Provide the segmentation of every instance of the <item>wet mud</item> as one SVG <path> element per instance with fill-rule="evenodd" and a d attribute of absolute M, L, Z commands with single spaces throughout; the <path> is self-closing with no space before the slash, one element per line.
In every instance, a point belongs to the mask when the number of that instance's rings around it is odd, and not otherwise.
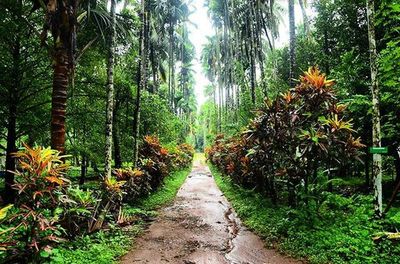
<path fill-rule="evenodd" d="M 245 264 L 250 263 L 259 264 L 268 263 L 283 264 L 302 263 L 281 255 L 274 250 L 265 248 L 262 240 L 243 226 L 230 205 L 217 186 L 208 167 L 200 162 L 196 162 L 192 171 L 178 193 L 173 205 L 162 209 L 157 218 L 149 227 L 145 233 L 135 241 L 134 248 L 122 258 L 121 263 L 126 264 L 156 263 L 191 264 Z"/>

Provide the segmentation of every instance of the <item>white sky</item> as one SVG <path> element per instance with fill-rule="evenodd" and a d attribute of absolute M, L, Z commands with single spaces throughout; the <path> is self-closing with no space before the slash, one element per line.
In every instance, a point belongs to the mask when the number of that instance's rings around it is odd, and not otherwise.
<path fill-rule="evenodd" d="M 189 24 L 190 33 L 189 37 L 192 43 L 194 44 L 196 52 L 196 59 L 193 64 L 194 73 L 195 77 L 195 92 L 197 103 L 199 107 L 204 103 L 206 99 L 203 91 L 205 87 L 210 83 L 203 73 L 200 58 L 203 45 L 207 43 L 207 36 L 213 35 L 214 30 L 212 26 L 211 21 L 207 13 L 207 7 L 204 6 L 205 2 L 204 0 L 197 0 L 192 2 L 195 9 L 193 14 L 191 14 L 190 19 L 195 25 Z"/>
<path fill-rule="evenodd" d="M 214 30 L 210 19 L 207 13 L 207 7 L 204 6 L 205 2 L 204 0 L 196 0 L 192 2 L 195 9 L 193 14 L 190 16 L 190 20 L 198 26 L 189 25 L 190 35 L 189 37 L 195 47 L 196 53 L 196 59 L 194 62 L 194 72 L 196 84 L 195 85 L 195 93 L 199 109 L 206 99 L 203 91 L 206 86 L 210 84 L 208 80 L 203 73 L 202 70 L 200 58 L 203 45 L 207 42 L 207 36 L 210 36 L 214 34 Z M 279 29 L 280 38 L 276 40 L 276 46 L 280 47 L 288 43 L 289 37 L 287 6 L 287 0 L 276 1 L 281 4 L 285 10 L 285 14 L 282 14 L 284 21 L 281 22 Z M 295 10 L 296 24 L 301 23 L 302 21 L 302 13 L 299 5 L 295 5 Z M 312 1 L 308 1 L 309 3 L 307 13 L 312 14 L 313 12 L 310 7 Z"/>

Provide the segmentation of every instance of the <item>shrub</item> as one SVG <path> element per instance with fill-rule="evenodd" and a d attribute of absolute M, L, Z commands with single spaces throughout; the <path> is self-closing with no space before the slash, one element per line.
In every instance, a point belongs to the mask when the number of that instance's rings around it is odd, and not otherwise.
<path fill-rule="evenodd" d="M 274 101 L 266 100 L 263 108 L 259 109 L 257 117 L 250 124 L 245 132 L 239 137 L 224 139 L 223 135 L 218 136 L 212 148 L 208 150 L 208 159 L 232 178 L 235 182 L 248 187 L 255 187 L 266 193 L 276 202 L 278 197 L 277 189 L 282 190 L 287 190 L 289 203 L 293 205 L 298 201 L 294 190 L 301 188 L 304 192 L 304 202 L 308 202 L 309 183 L 317 180 L 317 171 L 327 171 L 330 179 L 336 167 L 344 167 L 352 159 L 359 159 L 360 148 L 364 147 L 359 138 L 355 138 L 351 120 L 346 120 L 345 110 L 346 106 L 338 102 L 332 88 L 335 81 L 329 80 L 315 67 L 311 67 L 300 79 L 299 85 L 278 97 Z"/>
<path fill-rule="evenodd" d="M 68 166 L 64 161 L 67 156 L 61 156 L 58 151 L 47 148 L 37 147 L 31 148 L 25 145 L 25 150 L 13 154 L 17 160 L 18 167 L 15 172 L 15 188 L 19 194 L 14 204 L 0 209 L 0 259 L 15 262 L 39 261 L 40 257 L 51 256 L 51 250 L 55 243 L 63 242 L 82 234 L 87 234 L 101 229 L 109 223 L 125 224 L 127 218 L 122 213 L 122 201 L 135 202 L 141 197 L 158 188 L 170 171 L 170 167 L 176 168 L 187 167 L 192 159 L 194 151 L 190 145 L 182 144 L 176 148 L 177 152 L 172 154 L 160 144 L 158 138 L 151 136 L 146 136 L 140 152 L 140 160 L 138 168 L 132 169 L 116 169 L 112 177 L 103 179 L 99 189 L 93 190 L 84 190 L 72 184 L 65 176 Z"/>
<path fill-rule="evenodd" d="M 25 145 L 26 150 L 14 154 L 18 162 L 18 167 L 15 173 L 15 183 L 14 187 L 18 193 L 14 211 L 2 220 L 2 228 L 9 226 L 1 235 L 4 250 L 15 253 L 10 256 L 18 259 L 31 258 L 37 258 L 39 252 L 50 250 L 52 244 L 64 241 L 62 237 L 63 231 L 59 221 L 61 212 L 58 208 L 58 196 L 69 182 L 63 176 L 68 167 L 62 160 L 66 156 L 60 156 L 60 152 L 46 148 L 39 147 L 31 148 Z"/>

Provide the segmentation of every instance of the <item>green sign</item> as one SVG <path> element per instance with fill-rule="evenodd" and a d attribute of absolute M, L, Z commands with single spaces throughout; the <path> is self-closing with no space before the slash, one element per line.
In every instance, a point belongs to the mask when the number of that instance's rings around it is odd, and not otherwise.
<path fill-rule="evenodd" d="M 369 150 L 370 153 L 373 154 L 387 154 L 388 152 L 388 147 L 370 147 Z"/>

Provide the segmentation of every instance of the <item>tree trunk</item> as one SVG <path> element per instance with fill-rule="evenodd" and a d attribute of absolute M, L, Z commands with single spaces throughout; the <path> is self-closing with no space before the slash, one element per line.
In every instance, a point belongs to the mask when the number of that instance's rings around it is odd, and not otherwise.
<path fill-rule="evenodd" d="M 175 55 L 174 50 L 175 43 L 174 42 L 174 25 L 173 21 L 171 21 L 169 27 L 169 77 L 169 89 L 170 105 L 171 109 L 175 112 L 175 70 L 174 59 Z"/>
<path fill-rule="evenodd" d="M 15 159 L 12 155 L 12 153 L 16 152 L 16 138 L 17 140 L 16 131 L 17 107 L 17 95 L 21 81 L 20 74 L 20 51 L 21 53 L 20 37 L 17 35 L 12 54 L 13 58 L 13 84 L 9 88 L 9 103 L 8 107 L 9 113 L 8 112 L 7 131 L 6 161 L 5 188 L 4 197 L 3 197 L 6 204 L 14 202 L 15 196 L 15 191 L 12 187 L 14 183 L 14 174 L 10 171 L 15 171 L 16 164 Z"/>
<path fill-rule="evenodd" d="M 303 22 L 306 35 L 307 34 L 311 33 L 310 32 L 309 26 L 309 22 L 305 7 L 304 2 L 304 0 L 299 0 L 299 4 L 301 8 L 303 18 Z"/>
<path fill-rule="evenodd" d="M 74 64 L 74 56 L 76 41 L 76 19 L 77 1 L 64 1 L 58 1 L 56 6 L 49 5 L 46 11 L 47 18 L 47 22 L 52 24 L 53 49 L 53 82 L 52 99 L 51 122 L 51 147 L 65 154 L 65 147 L 66 131 L 65 127 L 66 113 L 67 93 L 69 81 L 69 75 L 73 72 Z"/>
<path fill-rule="evenodd" d="M 85 182 L 87 174 L 87 158 L 85 154 L 83 153 L 81 153 L 81 158 L 82 156 L 81 163 L 81 173 L 79 181 L 79 185 L 83 185 Z"/>
<path fill-rule="evenodd" d="M 253 11 L 254 11 L 252 2 L 250 0 L 250 14 L 251 14 L 249 19 L 250 43 L 250 72 L 251 96 L 251 100 L 253 104 L 254 105 L 256 101 L 256 70 L 255 59 L 256 55 L 255 50 L 254 44 L 255 46 L 254 21 L 254 15 Z"/>
<path fill-rule="evenodd" d="M 148 49 L 147 51 L 148 45 L 148 21 L 147 4 L 145 0 L 141 0 L 141 15 L 142 23 L 141 27 L 140 46 L 140 84 L 137 90 L 136 102 L 135 115 L 134 119 L 135 119 L 134 127 L 135 131 L 134 146 L 134 158 L 133 163 L 135 168 L 137 166 L 139 145 L 138 146 L 139 141 L 140 129 L 140 108 L 141 94 L 141 90 L 145 90 L 147 85 L 147 57 Z"/>
<path fill-rule="evenodd" d="M 17 135 L 17 129 L 16 125 L 17 121 L 17 116 L 18 92 L 21 88 L 21 71 L 20 67 L 21 57 L 21 51 L 20 32 L 19 28 L 16 34 L 15 42 L 12 48 L 13 68 L 12 76 L 13 78 L 13 83 L 9 86 L 8 93 L 9 97 L 8 106 L 7 135 L 6 156 L 6 160 L 5 187 L 3 201 L 4 199 L 5 204 L 12 203 L 14 202 L 16 193 L 12 186 L 13 186 L 14 182 L 14 174 L 10 171 L 15 171 L 16 167 L 16 163 L 15 158 L 11 155 L 17 151 L 16 145 Z M 22 0 L 18 0 L 17 17 L 21 19 L 22 15 Z"/>
<path fill-rule="evenodd" d="M 61 47 L 57 47 L 55 51 L 54 61 L 55 61 L 54 67 L 53 80 L 52 102 L 51 121 L 51 147 L 61 152 L 61 153 L 65 153 L 65 146 L 66 132 L 65 128 L 66 112 L 67 93 L 68 83 L 68 71 L 69 67 L 68 54 L 67 49 Z"/>
<path fill-rule="evenodd" d="M 155 52 L 155 48 L 152 46 L 150 49 L 150 57 L 152 73 L 153 83 L 152 89 L 149 91 L 152 93 L 157 93 L 158 89 L 158 80 L 157 75 L 158 67 L 158 63 L 156 60 Z"/>
<path fill-rule="evenodd" d="M 111 21 L 111 31 L 109 37 L 109 45 L 107 67 L 107 95 L 106 118 L 106 130 L 105 153 L 105 163 L 104 176 L 108 178 L 111 177 L 112 163 L 112 155 L 113 123 L 113 119 L 114 87 L 114 80 L 113 76 L 114 68 L 115 44 L 116 24 L 116 0 L 111 0 L 111 7 L 110 11 Z"/>
<path fill-rule="evenodd" d="M 373 114 L 373 133 L 372 139 L 373 147 L 381 147 L 381 137 L 380 114 L 379 90 L 377 74 L 378 74 L 377 59 L 377 55 L 375 33 L 375 28 L 374 19 L 375 15 L 374 4 L 374 0 L 367 0 L 367 10 L 368 30 L 368 34 L 370 54 L 371 85 Z M 377 217 L 382 217 L 382 159 L 381 154 L 373 154 L 373 162 L 372 171 L 374 187 L 374 207 L 375 213 Z"/>
<path fill-rule="evenodd" d="M 295 47 L 296 43 L 295 28 L 295 19 L 294 4 L 294 0 L 288 0 L 289 21 L 289 40 L 290 38 L 289 49 L 290 49 L 289 54 L 290 65 L 289 66 L 290 70 L 289 79 L 289 83 L 291 87 L 294 87 L 295 83 L 294 81 L 295 75 L 296 62 L 295 55 Z"/>
<path fill-rule="evenodd" d="M 115 104 L 113 114 L 113 138 L 114 154 L 115 168 L 121 168 L 122 166 L 122 161 L 121 154 L 120 145 L 119 134 L 120 136 L 119 130 L 119 126 L 118 119 L 117 121 L 119 107 L 120 103 L 117 101 Z"/>

